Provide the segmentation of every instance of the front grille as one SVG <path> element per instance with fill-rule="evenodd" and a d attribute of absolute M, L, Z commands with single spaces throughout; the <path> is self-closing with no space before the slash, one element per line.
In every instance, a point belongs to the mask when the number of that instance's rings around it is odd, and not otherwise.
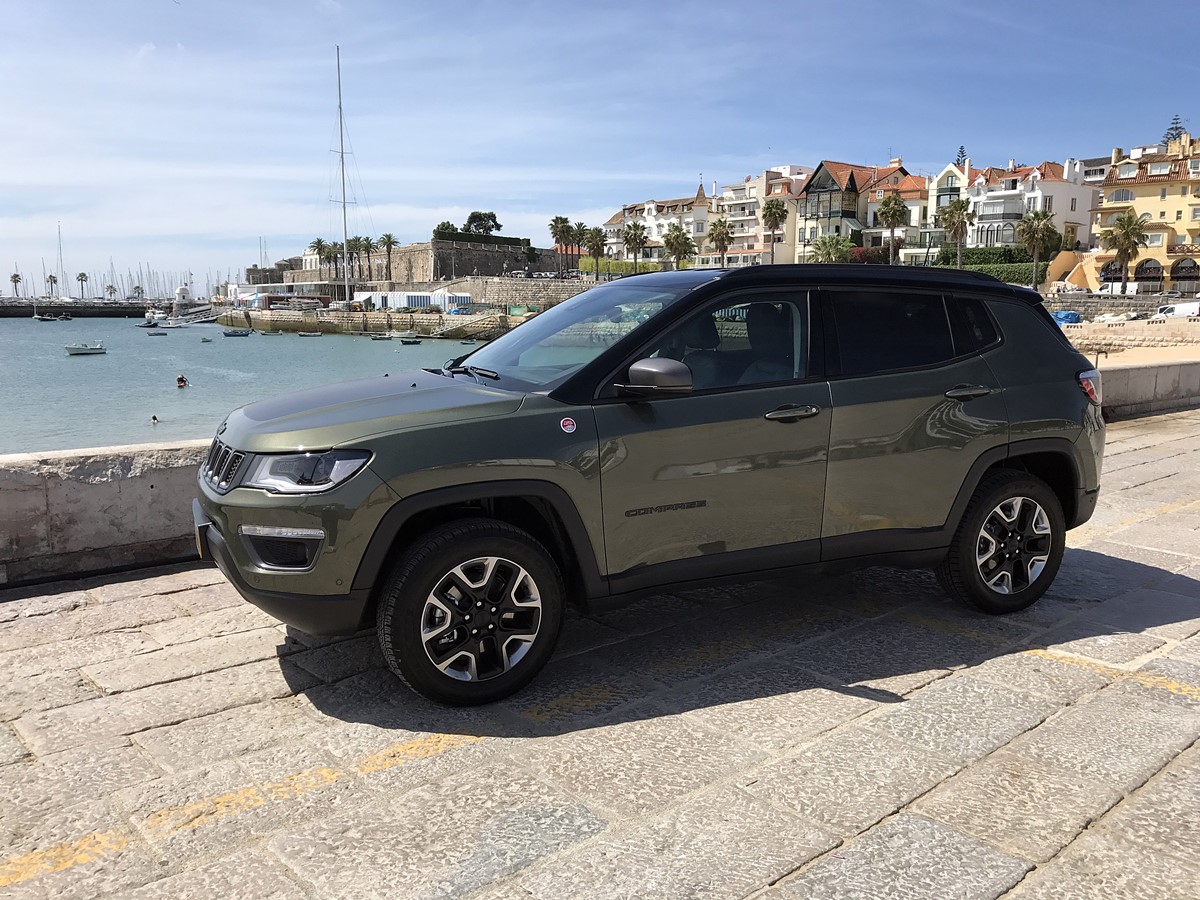
<path fill-rule="evenodd" d="M 315 549 L 316 542 L 258 537 L 253 537 L 251 543 L 261 559 L 267 566 L 282 568 L 305 568 L 311 563 L 310 550 Z"/>
<path fill-rule="evenodd" d="M 203 478 L 214 488 L 220 492 L 228 491 L 232 486 L 246 455 L 226 445 L 219 438 L 214 440 L 202 469 Z"/>

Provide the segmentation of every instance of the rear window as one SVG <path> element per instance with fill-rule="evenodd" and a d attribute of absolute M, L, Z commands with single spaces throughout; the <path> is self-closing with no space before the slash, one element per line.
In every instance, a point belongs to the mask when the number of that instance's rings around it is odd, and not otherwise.
<path fill-rule="evenodd" d="M 956 354 L 945 304 L 941 295 L 898 291 L 849 290 L 828 292 L 837 341 L 840 374 L 849 376 L 936 365 L 954 358 Z"/>

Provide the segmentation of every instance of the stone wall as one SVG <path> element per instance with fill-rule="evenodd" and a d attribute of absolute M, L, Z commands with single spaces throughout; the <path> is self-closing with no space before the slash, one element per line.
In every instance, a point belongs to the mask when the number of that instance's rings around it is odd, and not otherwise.
<path fill-rule="evenodd" d="M 0 584 L 35 582 L 190 558 L 196 556 L 192 528 L 191 501 L 196 494 L 196 473 L 210 442 L 188 442 L 0 456 Z"/>
<path fill-rule="evenodd" d="M 500 276 L 509 271 L 549 272 L 557 270 L 557 253 L 551 249 L 532 248 L 534 259 L 529 260 L 524 247 L 518 246 L 456 241 L 431 241 L 398 246 L 391 251 L 391 283 L 394 290 L 416 290 L 419 283 L 438 283 L 475 274 L 482 276 Z M 357 290 L 369 290 L 368 282 L 382 288 L 386 283 L 386 256 L 381 253 L 372 253 L 369 273 L 365 279 L 357 279 L 357 264 L 352 265 L 351 280 Z M 283 283 L 305 283 L 317 278 L 336 281 L 333 266 L 328 266 L 321 270 L 299 270 L 282 272 Z"/>
<path fill-rule="evenodd" d="M 1078 312 L 1084 320 L 1090 320 L 1104 313 L 1143 312 L 1155 313 L 1159 307 L 1171 302 L 1160 298 L 1151 298 L 1141 299 L 1131 295 L 1124 297 L 1084 297 L 1074 298 L 1070 295 L 1048 296 L 1044 302 L 1045 307 L 1052 312 L 1069 310 Z"/>
<path fill-rule="evenodd" d="M 1164 347 L 1200 344 L 1200 317 L 1151 320 L 1140 320 L 1118 323 L 1098 324 L 1094 323 L 1068 324 L 1063 326 L 1063 332 L 1075 347 L 1084 353 L 1111 352 L 1138 347 Z"/>
<path fill-rule="evenodd" d="M 1200 361 L 1149 365 L 1109 366 L 1102 371 L 1103 406 L 1106 418 L 1119 419 L 1191 407 L 1200 404 Z"/>

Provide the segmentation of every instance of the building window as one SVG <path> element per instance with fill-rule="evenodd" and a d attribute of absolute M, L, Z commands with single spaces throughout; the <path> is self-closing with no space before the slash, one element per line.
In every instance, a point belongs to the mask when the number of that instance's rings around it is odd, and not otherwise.
<path fill-rule="evenodd" d="M 1191 211 L 1191 221 L 1200 221 L 1200 207 L 1193 207 Z"/>
<path fill-rule="evenodd" d="M 1170 164 L 1168 163 L 1150 163 L 1148 170 L 1148 174 L 1152 176 L 1169 174 Z"/>
<path fill-rule="evenodd" d="M 1053 196 L 1046 196 L 1044 199 L 1044 210 L 1047 212 L 1052 212 L 1053 208 Z"/>
<path fill-rule="evenodd" d="M 1070 203 L 1070 211 L 1076 211 L 1077 203 L 1077 198 L 1071 198 Z"/>
<path fill-rule="evenodd" d="M 1167 194 L 1167 189 L 1163 187 L 1160 191 L 1160 201 L 1165 201 Z"/>
<path fill-rule="evenodd" d="M 1164 234 L 1160 233 L 1146 235 L 1147 244 L 1145 245 L 1149 248 L 1156 248 L 1164 246 L 1163 245 Z"/>
<path fill-rule="evenodd" d="M 1159 216 L 1160 219 L 1165 219 L 1166 217 L 1166 210 L 1161 210 Z"/>
<path fill-rule="evenodd" d="M 948 188 L 956 188 L 958 185 L 958 180 L 957 176 L 952 174 L 947 176 L 944 182 L 944 186 Z"/>
<path fill-rule="evenodd" d="M 1121 203 L 1132 202 L 1134 198 L 1133 192 L 1128 189 L 1119 189 L 1112 192 L 1108 200 L 1113 203 Z M 1101 195 L 1101 200 L 1103 203 L 1103 195 Z"/>
<path fill-rule="evenodd" d="M 884 192 L 881 188 L 876 191 L 876 199 L 880 200 L 884 197 Z"/>
<path fill-rule="evenodd" d="M 1118 167 L 1118 177 L 1123 179 L 1135 177 L 1137 173 L 1137 164 L 1126 163 Z"/>
<path fill-rule="evenodd" d="M 1200 176 L 1200 159 L 1191 159 L 1189 162 L 1189 175 L 1193 177 Z"/>
<path fill-rule="evenodd" d="M 1177 210 L 1176 213 L 1175 220 L 1179 222 L 1182 218 L 1182 210 Z"/>
<path fill-rule="evenodd" d="M 1188 193 L 1188 188 L 1185 184 L 1185 186 L 1181 187 L 1180 194 L 1181 197 L 1186 197 Z"/>

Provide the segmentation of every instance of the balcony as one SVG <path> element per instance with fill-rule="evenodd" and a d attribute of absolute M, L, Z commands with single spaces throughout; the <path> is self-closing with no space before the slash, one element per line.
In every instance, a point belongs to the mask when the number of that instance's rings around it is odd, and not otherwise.
<path fill-rule="evenodd" d="M 1200 255 L 1200 244 L 1167 244 L 1166 251 L 1168 256 L 1195 256 Z"/>
<path fill-rule="evenodd" d="M 1010 211 L 997 213 L 982 213 L 977 215 L 976 221 L 982 223 L 987 222 L 1010 221 L 1020 221 L 1024 216 L 1025 212 Z"/>

